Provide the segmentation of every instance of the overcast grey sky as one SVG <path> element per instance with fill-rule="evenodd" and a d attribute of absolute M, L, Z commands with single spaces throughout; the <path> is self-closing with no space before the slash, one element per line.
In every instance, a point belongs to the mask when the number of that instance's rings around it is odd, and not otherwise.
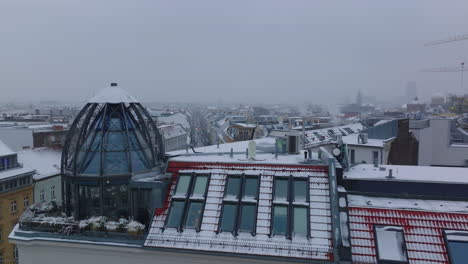
<path fill-rule="evenodd" d="M 420 94 L 424 97 L 436 92 L 461 92 L 458 73 L 420 73 L 421 68 L 444 66 L 455 66 L 468 56 L 468 40 L 432 47 L 423 47 L 425 42 L 468 32 L 468 1 L 414 0 L 323 1 L 303 0 L 194 0 L 180 1 L 140 0 L 134 1 L 102 0 L 0 0 L 0 101 L 42 99 L 84 100 L 111 81 L 118 81 L 121 86 L 143 101 L 205 101 L 222 99 L 226 101 L 288 101 L 335 102 L 347 96 L 354 96 L 359 88 L 365 94 L 390 98 L 404 93 L 407 81 L 416 80 Z"/>

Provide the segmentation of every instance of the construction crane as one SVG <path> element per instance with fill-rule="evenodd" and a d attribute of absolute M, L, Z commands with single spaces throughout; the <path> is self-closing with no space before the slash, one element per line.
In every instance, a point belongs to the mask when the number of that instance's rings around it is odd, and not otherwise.
<path fill-rule="evenodd" d="M 462 91 L 463 89 L 463 82 L 464 76 L 463 72 L 464 72 L 468 71 L 468 69 L 465 69 L 464 64 L 465 66 L 465 62 L 461 62 L 460 65 L 461 66 L 451 67 L 447 67 L 431 68 L 420 70 L 423 72 L 461 72 L 461 77 L 460 84 Z"/>
<path fill-rule="evenodd" d="M 461 62 L 459 67 L 447 67 L 435 68 L 423 70 L 423 72 L 461 72 L 461 78 L 460 82 L 461 90 L 463 90 L 463 82 L 464 72 L 468 70 L 464 69 L 465 62 Z M 459 35 L 456 35 L 453 37 L 446 39 L 438 40 L 426 43 L 424 46 L 431 46 L 443 44 L 453 42 L 459 41 L 466 40 L 468 39 L 468 34 L 463 34 Z"/>
<path fill-rule="evenodd" d="M 456 35 L 453 37 L 445 39 L 428 42 L 429 43 L 424 44 L 424 46 L 431 46 L 443 44 L 453 42 L 460 41 L 468 39 L 468 34 L 462 34 L 460 35 Z"/>

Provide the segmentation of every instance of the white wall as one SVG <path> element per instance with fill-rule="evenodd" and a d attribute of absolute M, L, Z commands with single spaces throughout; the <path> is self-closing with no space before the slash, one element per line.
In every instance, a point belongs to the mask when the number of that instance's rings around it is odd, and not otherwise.
<path fill-rule="evenodd" d="M 355 164 L 361 163 L 364 161 L 368 164 L 373 164 L 373 151 L 377 151 L 378 153 L 378 163 L 381 164 L 387 164 L 388 152 L 389 151 L 384 151 L 384 148 L 376 147 L 367 147 L 355 145 L 348 145 L 348 158 L 351 163 L 351 150 L 355 150 Z"/>
<path fill-rule="evenodd" d="M 429 127 L 420 130 L 419 135 L 419 140 L 418 165 L 423 166 L 464 166 L 465 162 L 465 159 L 468 159 L 468 145 L 462 146 L 450 145 L 450 125 L 451 119 L 431 119 Z"/>
<path fill-rule="evenodd" d="M 57 176 L 52 177 L 37 181 L 35 181 L 34 188 L 34 203 L 37 203 L 42 202 L 41 201 L 40 197 L 42 189 L 44 191 L 45 201 L 46 202 L 54 201 L 58 203 L 61 203 L 62 194 L 61 191 L 61 178 L 58 174 Z M 52 186 L 55 186 L 55 198 L 54 200 L 51 193 L 52 187 Z"/>
<path fill-rule="evenodd" d="M 43 241 L 34 241 L 26 242 L 22 241 L 17 244 L 19 255 L 19 264 L 95 264 L 93 263 L 105 264 L 109 263 L 116 264 L 141 264 L 145 263 L 158 264 L 216 264 L 220 263 L 227 264 L 241 264 L 245 263 L 260 264 L 266 264 L 271 263 L 276 264 L 288 262 L 282 261 L 263 260 L 254 258 L 219 256 L 204 254 L 183 253 L 179 251 L 165 251 L 150 249 L 135 248 L 116 246 L 107 246 L 87 244 Z"/>

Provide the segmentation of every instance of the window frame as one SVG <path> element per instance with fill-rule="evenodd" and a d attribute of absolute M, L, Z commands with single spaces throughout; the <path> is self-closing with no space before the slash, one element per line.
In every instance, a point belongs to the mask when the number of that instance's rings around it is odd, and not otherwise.
<path fill-rule="evenodd" d="M 29 202 L 29 196 L 24 196 L 23 199 L 23 204 L 24 208 L 25 208 L 29 207 L 30 203 Z"/>
<path fill-rule="evenodd" d="M 55 186 L 56 185 L 52 185 L 51 188 L 50 192 L 51 190 L 51 200 L 52 200 L 56 199 Z"/>
<path fill-rule="evenodd" d="M 446 250 L 448 257 L 449 263 L 454 263 L 452 256 L 452 254 L 449 246 L 449 242 L 459 242 L 468 244 L 468 233 L 467 231 L 459 230 L 443 230 L 443 237 Z M 466 237 L 466 240 L 459 240 L 449 239 L 448 237 L 449 235 L 453 235 L 462 237 Z M 452 233 L 452 232 L 455 234 L 448 234 L 449 232 Z"/>
<path fill-rule="evenodd" d="M 225 232 L 230 233 L 236 237 L 241 233 L 246 233 L 248 232 L 241 231 L 240 228 L 242 221 L 242 209 L 243 205 L 254 205 L 255 209 L 252 232 L 249 233 L 253 236 L 257 235 L 256 234 L 258 216 L 259 196 L 260 193 L 261 175 L 251 175 L 242 173 L 242 174 L 231 175 L 227 175 L 226 178 L 222 201 L 222 207 L 220 215 L 216 232 L 217 234 Z M 222 222 L 225 211 L 225 204 L 235 205 L 235 217 L 232 231 L 225 231 L 221 230 Z M 245 193 L 245 189 L 246 183 L 248 178 L 257 178 L 256 195 L 254 196 L 255 202 L 246 200 L 243 200 Z M 235 200 L 231 199 L 226 199 L 227 193 L 227 184 L 229 178 L 239 178 L 238 196 Z"/>
<path fill-rule="evenodd" d="M 13 215 L 14 214 L 18 211 L 17 205 L 17 201 L 16 200 L 12 200 L 11 202 L 10 200 L 10 211 Z"/>
<path fill-rule="evenodd" d="M 409 264 L 408 251 L 406 244 L 406 240 L 404 232 L 404 228 L 403 226 L 393 225 L 387 225 L 377 224 L 373 226 L 373 230 L 374 240 L 376 252 L 376 256 L 378 263 L 385 264 Z M 398 231 L 401 231 L 402 235 L 402 244 L 405 253 L 406 259 L 406 261 L 398 261 L 394 260 L 382 259 L 380 257 L 379 250 L 379 246 L 377 236 L 377 227 L 387 227 L 399 229 Z"/>
<path fill-rule="evenodd" d="M 295 177 L 292 175 L 287 176 L 278 176 L 273 178 L 272 199 L 270 219 L 270 231 L 269 236 L 273 237 L 277 235 L 280 236 L 284 236 L 281 234 L 275 234 L 273 228 L 274 230 L 274 215 L 273 211 L 275 206 L 287 206 L 287 224 L 285 237 L 289 240 L 292 240 L 294 236 L 294 207 L 300 207 L 305 208 L 307 213 L 306 216 L 307 233 L 304 238 L 308 239 L 311 238 L 310 225 L 310 177 Z M 306 195 L 305 200 L 302 204 L 294 201 L 294 179 L 298 180 L 302 180 L 306 182 Z M 279 200 L 275 201 L 275 185 L 276 179 L 288 179 L 287 188 L 287 194 L 286 201 Z"/>
<path fill-rule="evenodd" d="M 173 191 L 174 193 L 172 194 L 171 201 L 164 224 L 163 231 L 168 228 L 174 228 L 172 227 L 167 227 L 168 222 L 173 206 L 173 201 L 180 201 L 184 203 L 182 213 L 182 217 L 180 222 L 176 230 L 180 233 L 184 231 L 184 229 L 194 229 L 198 232 L 200 232 L 202 222 L 206 204 L 207 195 L 211 179 L 211 173 L 182 173 L 178 175 L 177 183 L 175 185 Z M 202 204 L 200 219 L 200 221 L 195 228 L 186 228 L 186 223 L 191 202 L 201 202 Z M 206 176 L 207 178 L 206 186 L 203 194 L 200 198 L 199 196 L 192 197 L 196 182 L 197 176 Z M 179 185 L 179 180 L 183 176 L 188 176 L 190 177 L 188 189 L 186 193 L 184 198 L 176 196 L 174 197 L 176 191 Z"/>

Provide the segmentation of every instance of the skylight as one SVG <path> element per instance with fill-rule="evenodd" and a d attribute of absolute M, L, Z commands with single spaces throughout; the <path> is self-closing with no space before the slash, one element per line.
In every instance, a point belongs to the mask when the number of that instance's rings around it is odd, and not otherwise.
<path fill-rule="evenodd" d="M 272 219 L 272 227 L 271 234 L 274 236 L 283 235 L 290 239 L 294 236 L 301 236 L 308 237 L 309 233 L 308 208 L 309 210 L 308 199 L 308 182 L 306 178 L 295 178 L 291 176 L 289 177 L 279 177 L 274 180 L 274 187 Z"/>
<path fill-rule="evenodd" d="M 223 201 L 223 207 L 219 227 L 219 232 L 231 232 L 235 236 L 237 236 L 239 232 L 243 232 L 255 234 L 257 209 L 259 182 L 259 176 L 239 175 L 236 176 L 228 176 L 226 182 L 226 186 Z"/>
<path fill-rule="evenodd" d="M 188 175 L 180 175 L 176 186 L 168 216 L 165 226 L 167 228 L 176 228 L 180 233 L 185 229 L 194 229 L 199 231 L 201 223 L 209 179 L 209 175 L 203 175 L 192 174 Z"/>

